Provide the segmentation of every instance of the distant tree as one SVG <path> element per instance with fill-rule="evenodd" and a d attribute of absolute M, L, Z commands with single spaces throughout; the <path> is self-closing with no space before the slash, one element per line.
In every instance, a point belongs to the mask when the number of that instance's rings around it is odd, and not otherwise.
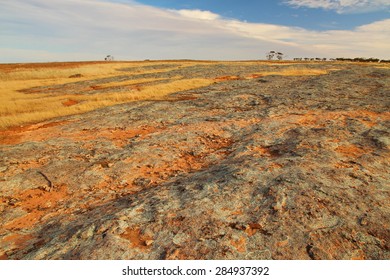
<path fill-rule="evenodd" d="M 275 51 L 271 51 L 267 53 L 266 56 L 267 60 L 271 60 L 275 57 L 276 53 Z"/>
<path fill-rule="evenodd" d="M 371 62 L 378 62 L 381 60 L 377 58 L 369 58 L 368 61 Z"/>
<path fill-rule="evenodd" d="M 354 58 L 337 58 L 335 59 L 331 58 L 330 61 L 340 61 L 357 62 L 370 62 L 379 63 L 383 62 L 388 63 L 390 62 L 390 60 L 383 60 L 376 58 L 370 57 L 372 58 L 365 58 L 358 57 Z"/>
<path fill-rule="evenodd" d="M 271 51 L 266 54 L 266 59 L 269 60 L 277 59 L 278 60 L 282 60 L 284 55 L 283 53 L 275 51 Z"/>

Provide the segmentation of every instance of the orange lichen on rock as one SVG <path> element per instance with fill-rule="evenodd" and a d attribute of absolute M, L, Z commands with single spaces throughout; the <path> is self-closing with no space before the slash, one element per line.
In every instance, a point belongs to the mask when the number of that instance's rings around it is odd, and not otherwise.
<path fill-rule="evenodd" d="M 359 170 L 359 167 L 356 165 L 351 164 L 346 162 L 340 161 L 342 162 L 338 162 L 334 164 L 334 167 L 338 169 L 349 168 L 354 170 L 355 171 Z"/>
<path fill-rule="evenodd" d="M 286 239 L 281 241 L 276 242 L 276 246 L 279 247 L 286 247 L 289 243 L 289 238 Z"/>
<path fill-rule="evenodd" d="M 341 145 L 336 148 L 335 151 L 341 154 L 346 157 L 355 157 L 353 158 L 359 157 L 363 155 L 371 152 L 371 150 L 370 148 L 366 148 L 364 149 L 352 144 L 349 144 L 345 145 Z"/>
<path fill-rule="evenodd" d="M 260 156 L 265 157 L 272 157 L 272 154 L 268 147 L 253 147 L 251 150 L 255 152 Z"/>
<path fill-rule="evenodd" d="M 274 171 L 276 169 L 281 169 L 283 166 L 281 164 L 275 163 L 271 163 L 267 168 L 268 171 Z"/>
<path fill-rule="evenodd" d="M 44 141 L 48 139 L 60 137 L 63 133 L 61 126 L 71 121 L 55 121 L 41 124 L 37 124 L 15 127 L 0 131 L 0 145 L 13 145 L 29 141 L 33 141 L 38 142 Z"/>
<path fill-rule="evenodd" d="M 244 212 L 240 209 L 237 210 L 231 213 L 231 215 L 242 215 L 243 213 Z"/>
<path fill-rule="evenodd" d="M 191 259 L 191 258 L 183 253 L 180 249 L 174 249 L 173 251 L 169 250 L 166 254 L 165 260 L 187 260 Z"/>
<path fill-rule="evenodd" d="M 355 119 L 360 122 L 364 125 L 370 128 L 376 125 L 379 120 L 390 120 L 390 112 L 385 112 L 381 113 L 365 110 L 341 111 L 330 112 L 328 111 L 317 111 L 308 111 L 301 115 L 289 115 L 289 122 L 294 123 L 305 126 L 311 126 L 324 127 L 330 121 L 338 122 L 344 125 L 347 119 Z"/>
<path fill-rule="evenodd" d="M 240 240 L 233 240 L 230 242 L 233 247 L 235 247 L 235 248 L 238 252 L 242 253 L 246 252 L 246 238 L 243 236 L 242 236 L 238 239 Z"/>
<path fill-rule="evenodd" d="M 117 147 L 122 147 L 126 144 L 129 139 L 136 137 L 143 140 L 147 135 L 161 130 L 161 128 L 152 127 L 148 126 L 144 126 L 136 129 L 127 129 L 123 128 L 117 129 L 95 130 L 87 130 L 76 133 L 66 135 L 62 136 L 77 141 L 84 141 L 95 140 L 99 138 L 105 138 L 113 142 Z"/>
<path fill-rule="evenodd" d="M 17 233 L 6 236 L 2 241 L 2 242 L 7 243 L 13 243 L 14 245 L 15 246 L 19 248 L 24 246 L 32 239 L 32 235 L 30 234 L 25 235 Z"/>
<path fill-rule="evenodd" d="M 258 231 L 259 229 L 261 232 L 262 226 L 259 224 L 255 223 L 251 223 L 247 225 L 245 230 L 246 234 L 250 237 L 256 234 Z"/>
<path fill-rule="evenodd" d="M 19 229 L 30 228 L 40 221 L 43 216 L 52 212 L 56 212 L 54 210 L 60 201 L 62 201 L 67 198 L 68 194 L 66 186 L 59 186 L 49 192 L 41 189 L 30 189 L 14 196 L 17 201 L 20 201 L 20 206 L 27 214 L 8 223 L 4 225 L 4 229 Z"/>
<path fill-rule="evenodd" d="M 146 250 L 152 243 L 153 242 L 151 238 L 146 235 L 143 235 L 140 228 L 127 228 L 125 232 L 120 235 L 121 237 L 130 241 L 131 245 L 130 245 L 132 248 L 136 248 L 142 250 Z"/>

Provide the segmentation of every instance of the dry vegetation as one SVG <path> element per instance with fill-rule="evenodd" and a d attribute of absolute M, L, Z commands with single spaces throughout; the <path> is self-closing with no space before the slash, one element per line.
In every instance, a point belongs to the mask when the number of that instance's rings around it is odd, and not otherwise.
<path fill-rule="evenodd" d="M 23 90 L 41 86 L 63 85 L 78 81 L 89 81 L 97 79 L 124 75 L 119 69 L 134 67 L 161 65 L 163 62 L 151 62 L 96 62 L 76 63 L 16 64 L 0 65 L 0 129 L 41 121 L 56 117 L 82 113 L 104 107 L 139 100 L 160 99 L 172 93 L 206 86 L 219 81 L 211 77 L 207 79 L 189 79 L 179 76 L 171 77 L 168 82 L 157 84 L 150 83 L 162 80 L 157 78 L 151 79 L 142 79 L 127 81 L 100 83 L 97 88 L 102 89 L 123 87 L 121 91 L 112 91 L 100 94 L 74 94 L 32 93 L 26 94 Z M 256 73 L 256 75 L 315 75 L 326 74 L 327 70 L 315 69 L 303 69 L 290 66 L 280 72 L 274 72 Z M 155 73 L 169 71 L 198 64 L 208 64 L 213 62 L 177 61 L 169 61 L 170 67 L 161 69 L 148 68 L 142 72 L 135 70 L 133 74 Z M 81 74 L 79 78 L 69 79 L 70 75 Z M 239 62 L 243 64 L 257 64 L 265 62 Z M 229 64 L 232 62 L 223 62 Z M 129 89 L 124 91 L 123 88 Z"/>
<path fill-rule="evenodd" d="M 285 69 L 280 70 L 282 71 L 272 72 L 265 72 L 259 73 L 257 74 L 266 75 L 276 75 L 293 76 L 297 76 L 316 75 L 321 75 L 326 74 L 329 72 L 327 70 L 321 69 L 304 69 L 293 67 L 289 67 Z M 338 69 L 334 69 L 332 70 L 336 70 Z"/>
<path fill-rule="evenodd" d="M 16 65 L 13 67 L 0 67 L 0 97 L 2 101 L 0 105 L 0 128 L 4 128 L 28 123 L 41 121 L 55 117 L 81 113 L 107 106 L 138 100 L 160 98 L 168 94 L 179 91 L 205 86 L 214 82 L 210 79 L 183 79 L 179 80 L 179 77 L 173 77 L 169 83 L 159 85 L 138 87 L 131 89 L 131 85 L 156 81 L 160 79 L 143 79 L 123 82 L 100 84 L 98 89 L 121 86 L 130 88 L 128 92 L 111 92 L 106 94 L 92 95 L 73 94 L 69 95 L 37 94 L 26 94 L 21 91 L 33 87 L 44 86 L 59 85 L 77 81 L 84 81 L 117 76 L 123 74 L 117 70 L 126 67 L 135 67 L 140 66 L 140 63 L 107 63 L 97 64 L 93 64 L 82 64 L 76 65 L 70 64 L 59 67 L 55 64 L 36 64 L 36 67 L 32 68 L 28 65 Z M 142 73 L 151 73 L 172 70 L 172 68 L 167 69 L 153 70 Z M 68 77 L 75 74 L 81 74 L 83 77 L 71 79 Z"/>

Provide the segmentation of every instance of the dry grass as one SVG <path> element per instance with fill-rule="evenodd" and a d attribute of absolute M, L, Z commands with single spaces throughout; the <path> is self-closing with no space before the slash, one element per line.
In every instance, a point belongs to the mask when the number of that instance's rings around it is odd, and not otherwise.
<path fill-rule="evenodd" d="M 124 87 L 124 88 L 133 86 L 133 85 L 149 83 L 153 82 L 157 82 L 165 79 L 161 78 L 153 78 L 145 79 L 147 78 L 144 79 L 130 80 L 119 82 L 115 82 L 105 83 L 97 86 L 97 88 L 101 89 L 105 89 L 115 87 Z M 173 77 L 172 79 L 181 78 L 179 77 Z"/>
<path fill-rule="evenodd" d="M 210 64 L 215 63 L 252 65 L 268 63 L 252 61 L 245 62 L 175 61 L 164 62 L 159 61 L 151 62 L 91 62 L 31 64 L 0 65 L 0 129 L 42 121 L 57 117 L 82 113 L 108 106 L 139 100 L 161 99 L 170 94 L 175 92 L 207 86 L 215 82 L 215 79 L 183 79 L 183 77 L 171 77 L 169 81 L 158 84 L 161 79 L 143 79 L 102 83 L 96 84 L 96 89 L 113 89 L 109 93 L 89 94 L 66 94 L 59 92 L 59 94 L 34 93 L 26 94 L 21 90 L 42 86 L 62 85 L 73 82 L 93 80 L 124 75 L 164 72 L 179 68 L 201 64 Z M 256 73 L 260 75 L 318 75 L 325 74 L 329 71 L 300 67 L 289 66 L 277 72 L 270 72 Z M 170 64 L 170 68 L 157 69 L 143 68 L 134 68 L 133 72 L 124 72 L 119 69 L 165 64 Z M 70 75 L 81 74 L 80 78 L 69 78 Z M 157 84 L 147 84 L 151 82 L 157 82 Z"/>
<path fill-rule="evenodd" d="M 157 81 L 162 79 L 145 79 L 117 82 L 112 82 L 98 85 L 99 89 L 122 87 L 126 88 L 126 92 L 111 92 L 103 94 L 61 94 L 57 95 L 41 93 L 24 94 L 20 90 L 41 86 L 59 85 L 71 82 L 82 81 L 111 77 L 123 75 L 125 73 L 117 70 L 124 68 L 145 66 L 145 63 L 104 63 L 73 65 L 66 65 L 62 68 L 55 65 L 37 65 L 33 68 L 20 66 L 0 68 L 0 129 L 47 120 L 56 117 L 82 113 L 104 107 L 138 100 L 153 99 L 158 99 L 175 92 L 209 85 L 213 83 L 212 79 L 179 79 L 179 77 L 172 77 L 168 83 L 153 85 L 134 86 L 134 85 Z M 150 70 L 141 73 L 152 73 L 169 71 L 182 65 L 182 63 L 175 63 L 178 64 L 168 69 Z M 73 74 L 82 74 L 81 78 L 68 79 Z M 153 62 L 146 65 L 153 65 Z"/>
<path fill-rule="evenodd" d="M 0 128 L 6 128 L 12 126 L 42 121 L 56 117 L 82 113 L 100 108 L 138 100 L 145 100 L 160 99 L 165 96 L 178 91 L 187 90 L 212 84 L 213 80 L 203 79 L 191 79 L 189 80 L 179 80 L 164 84 L 147 87 L 138 91 L 102 94 L 103 95 L 73 95 L 51 96 L 28 96 L 28 98 L 22 98 L 10 100 L 5 104 L 9 106 L 0 106 Z M 70 100 L 77 103 L 72 106 L 63 106 Z"/>
<path fill-rule="evenodd" d="M 257 73 L 257 74 L 266 76 L 269 75 L 274 75 L 293 76 L 299 76 L 318 75 L 322 75 L 326 74 L 330 71 L 329 70 L 319 69 L 303 68 L 293 67 L 288 67 L 286 68 L 276 72 L 265 72 Z M 334 70 L 338 70 L 336 69 L 331 69 Z"/>
<path fill-rule="evenodd" d="M 68 77 L 75 74 L 80 74 L 84 77 L 75 80 L 84 80 L 94 78 L 115 76 L 123 73 L 118 70 L 123 68 L 159 65 L 162 63 L 154 62 L 150 62 L 146 64 L 143 62 L 104 62 L 92 63 L 84 62 L 86 63 L 79 62 L 81 63 L 68 63 L 26 64 L 4 65 L 0 65 L 0 81 L 14 81 L 37 80 L 35 79 L 43 80 L 52 79 L 57 81 L 64 78 L 69 83 Z M 169 63 L 177 65 L 167 69 L 162 69 L 146 71 L 141 73 L 153 73 L 167 71 L 174 69 L 180 66 L 180 63 Z"/>

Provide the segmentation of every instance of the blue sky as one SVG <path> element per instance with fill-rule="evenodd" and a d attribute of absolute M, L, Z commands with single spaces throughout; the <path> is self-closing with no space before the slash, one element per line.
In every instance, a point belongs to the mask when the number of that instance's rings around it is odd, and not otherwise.
<path fill-rule="evenodd" d="M 389 6 L 382 5 L 380 9 L 359 9 L 353 10 L 353 6 L 349 6 L 352 10 L 342 9 L 342 6 L 338 9 L 309 8 L 311 5 L 300 6 L 291 2 L 283 0 L 199 0 L 141 0 L 137 2 L 162 8 L 179 9 L 192 9 L 207 10 L 227 18 L 232 18 L 250 22 L 258 22 L 300 27 L 314 30 L 341 29 L 352 29 L 358 26 L 370 23 L 374 21 L 381 20 L 389 18 Z M 351 5 L 355 2 L 350 1 Z M 301 1 L 303 3 L 310 1 Z M 390 3 L 390 0 L 386 1 Z"/>
<path fill-rule="evenodd" d="M 375 57 L 389 59 L 390 39 L 390 0 L 240 0 L 179 0 L 0 0 L 0 63 L 11 62 L 95 60 L 103 59 L 108 53 L 121 60 L 166 59 L 214 59 L 219 60 L 264 59 L 266 51 L 277 50 L 286 54 L 287 58 L 302 57 Z"/>

